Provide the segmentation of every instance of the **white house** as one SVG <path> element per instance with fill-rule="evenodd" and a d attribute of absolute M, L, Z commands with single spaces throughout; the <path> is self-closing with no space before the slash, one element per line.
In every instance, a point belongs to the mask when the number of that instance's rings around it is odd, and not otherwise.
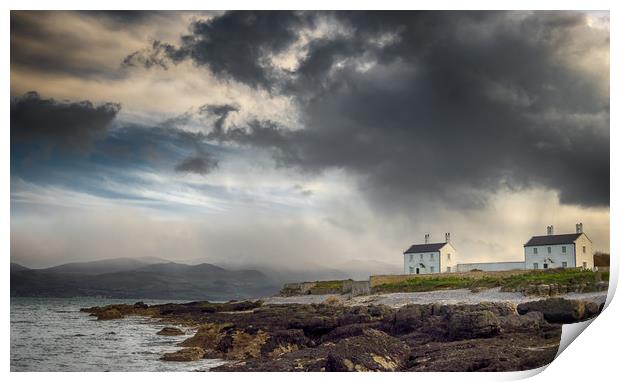
<path fill-rule="evenodd" d="M 547 226 L 547 235 L 543 236 L 534 236 L 524 245 L 525 267 L 527 269 L 568 268 L 581 267 L 585 269 L 592 269 L 594 264 L 593 259 L 592 242 L 583 231 L 583 227 L 582 223 L 577 223 L 576 228 L 576 233 L 554 235 L 553 230 L 553 226 Z"/>
<path fill-rule="evenodd" d="M 445 242 L 437 243 L 429 243 L 429 239 L 430 235 L 425 234 L 425 244 L 412 244 L 404 253 L 404 274 L 422 274 L 452 272 L 456 272 L 456 261 L 457 253 L 455 249 L 450 243 L 450 233 L 445 233 Z"/>

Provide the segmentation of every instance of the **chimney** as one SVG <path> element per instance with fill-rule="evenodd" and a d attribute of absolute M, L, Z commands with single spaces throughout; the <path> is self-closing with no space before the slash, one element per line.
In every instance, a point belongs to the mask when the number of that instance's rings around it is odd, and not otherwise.
<path fill-rule="evenodd" d="M 576 233 L 583 233 L 583 225 L 581 222 L 576 224 Z"/>
<path fill-rule="evenodd" d="M 448 243 L 450 242 L 450 233 L 445 233 L 445 242 Z"/>
<path fill-rule="evenodd" d="M 547 235 L 553 235 L 553 225 L 549 225 L 551 226 L 547 226 Z"/>
<path fill-rule="evenodd" d="M 430 234 L 425 234 L 425 244 L 428 244 L 429 242 Z"/>

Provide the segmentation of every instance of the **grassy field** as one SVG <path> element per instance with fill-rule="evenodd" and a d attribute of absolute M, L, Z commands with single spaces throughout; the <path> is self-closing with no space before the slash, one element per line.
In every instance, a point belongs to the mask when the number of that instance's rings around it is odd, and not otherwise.
<path fill-rule="evenodd" d="M 503 287 L 507 289 L 516 289 L 530 285 L 545 284 L 567 285 L 576 284 L 594 284 L 596 280 L 595 273 L 591 271 L 572 268 L 573 269 L 557 269 L 542 271 L 533 271 L 527 274 L 507 276 L 494 276 L 490 275 L 475 279 L 471 278 L 454 276 L 455 277 L 418 277 L 409 279 L 398 283 L 382 284 L 373 288 L 374 292 L 384 293 L 401 292 L 417 292 L 447 289 L 469 289 L 480 288 Z M 607 281 L 610 273 L 606 272 L 602 274 L 602 280 Z"/>

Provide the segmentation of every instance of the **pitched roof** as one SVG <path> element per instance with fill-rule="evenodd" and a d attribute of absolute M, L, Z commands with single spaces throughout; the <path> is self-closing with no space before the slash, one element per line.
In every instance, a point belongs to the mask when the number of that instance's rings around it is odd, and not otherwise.
<path fill-rule="evenodd" d="M 442 243 L 418 244 L 411 245 L 404 253 L 404 254 L 411 253 L 432 252 L 438 251 L 448 243 L 444 242 Z"/>
<path fill-rule="evenodd" d="M 536 246 L 547 245 L 568 244 L 572 244 L 582 233 L 573 233 L 569 234 L 550 235 L 540 236 L 534 236 L 523 246 Z"/>

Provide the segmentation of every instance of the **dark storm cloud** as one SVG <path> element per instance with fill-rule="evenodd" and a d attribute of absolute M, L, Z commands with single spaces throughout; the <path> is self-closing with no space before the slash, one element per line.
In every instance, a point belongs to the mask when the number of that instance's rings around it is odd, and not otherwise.
<path fill-rule="evenodd" d="M 204 153 L 199 156 L 192 156 L 185 159 L 175 167 L 175 171 L 180 172 L 185 172 L 194 173 L 202 175 L 206 175 L 218 167 L 218 161 L 211 156 L 209 153 Z"/>
<path fill-rule="evenodd" d="M 150 21 L 154 16 L 165 15 L 165 11 L 139 10 L 99 10 L 95 11 L 81 11 L 76 12 L 90 17 L 103 20 L 124 26 L 128 24 L 143 23 Z"/>
<path fill-rule="evenodd" d="M 271 149 L 279 163 L 312 172 L 339 167 L 358 175 L 361 187 L 379 204 L 400 206 L 435 198 L 459 207 L 480 205 L 485 200 L 478 191 L 493 191 L 501 187 L 517 189 L 540 186 L 558 191 L 562 202 L 590 206 L 606 206 L 609 202 L 609 85 L 598 79 L 596 70 L 586 71 L 572 62 L 601 50 L 609 50 L 608 31 L 589 28 L 584 14 L 568 12 L 507 13 L 503 12 L 345 12 L 326 15 L 354 31 L 351 35 L 315 39 L 307 44 L 307 53 L 294 73 L 280 73 L 281 91 L 297 100 L 304 122 L 304 129 L 291 131 L 270 121 L 254 121 L 245 126 L 214 129 L 209 138 Z M 264 73 L 247 71 L 238 77 L 235 71 L 228 71 L 240 82 L 262 84 L 267 78 Z M 203 32 L 202 37 L 224 33 L 215 18 Z M 299 21 L 294 15 L 276 13 L 281 26 Z M 202 63 L 212 58 L 205 47 L 197 62 Z M 245 56 L 242 62 L 260 64 L 257 56 Z M 253 27 L 251 23 L 242 28 L 244 35 Z M 281 44 L 292 43 L 287 37 Z M 609 67 L 602 63 L 601 71 Z"/>
<path fill-rule="evenodd" d="M 183 59 L 185 55 L 183 52 L 178 51 L 175 46 L 156 40 L 155 39 L 149 48 L 134 52 L 126 57 L 121 64 L 123 68 L 141 66 L 147 68 L 156 67 L 160 67 L 167 70 L 170 62 L 177 63 Z"/>
<path fill-rule="evenodd" d="M 119 78 L 122 74 L 117 70 L 118 64 L 111 68 L 102 65 L 97 54 L 83 54 L 97 49 L 101 56 L 101 47 L 109 48 L 109 45 L 96 41 L 82 33 L 71 33 L 56 27 L 54 17 L 62 18 L 63 12 L 59 11 L 11 11 L 10 18 L 11 25 L 10 48 L 11 68 L 33 72 L 44 73 L 45 75 L 56 74 L 79 77 Z M 65 20 L 68 24 L 73 20 L 68 20 L 70 13 L 65 13 Z"/>
<path fill-rule="evenodd" d="M 105 137 L 108 127 L 120 110 L 120 105 L 115 103 L 106 103 L 99 105 L 93 105 L 90 101 L 72 102 L 63 102 L 52 99 L 43 99 L 35 92 L 31 92 L 11 100 L 11 144 L 32 144 L 47 150 L 51 149 L 68 150 L 85 153 L 91 149 L 96 140 Z"/>
<path fill-rule="evenodd" d="M 216 119 L 213 125 L 213 133 L 217 135 L 223 132 L 224 124 L 230 113 L 239 111 L 239 106 L 226 104 L 222 104 L 220 105 L 203 105 L 199 110 L 200 114 L 215 115 Z"/>
<path fill-rule="evenodd" d="M 132 53 L 124 61 L 124 65 L 129 66 L 142 65 L 148 67 L 156 65 L 167 68 L 169 62 L 177 63 L 190 58 L 196 65 L 208 67 L 215 75 L 229 77 L 254 87 L 269 88 L 275 79 L 274 67 L 266 60 L 270 54 L 278 54 L 286 49 L 298 39 L 297 30 L 307 22 L 302 13 L 285 11 L 273 12 L 266 11 L 262 12 L 233 11 L 208 20 L 197 20 L 191 24 L 189 34 L 183 36 L 181 45 L 175 46 L 157 41 L 148 49 Z"/>
<path fill-rule="evenodd" d="M 34 91 L 11 100 L 11 174 L 26 180 L 73 187 L 97 194 L 102 193 L 88 185 L 99 182 L 92 179 L 100 174 L 125 184 L 140 183 L 128 175 L 133 171 L 145 171 L 194 173 L 205 175 L 218 168 L 217 148 L 207 143 L 206 134 L 184 130 L 175 126 L 184 120 L 184 115 L 155 126 L 119 121 L 114 121 L 120 109 L 120 104 L 106 103 L 95 105 L 88 101 L 73 102 L 42 98 Z M 230 107 L 220 105 L 214 109 L 221 119 Z M 114 196 L 108 189 L 105 196 Z"/>

